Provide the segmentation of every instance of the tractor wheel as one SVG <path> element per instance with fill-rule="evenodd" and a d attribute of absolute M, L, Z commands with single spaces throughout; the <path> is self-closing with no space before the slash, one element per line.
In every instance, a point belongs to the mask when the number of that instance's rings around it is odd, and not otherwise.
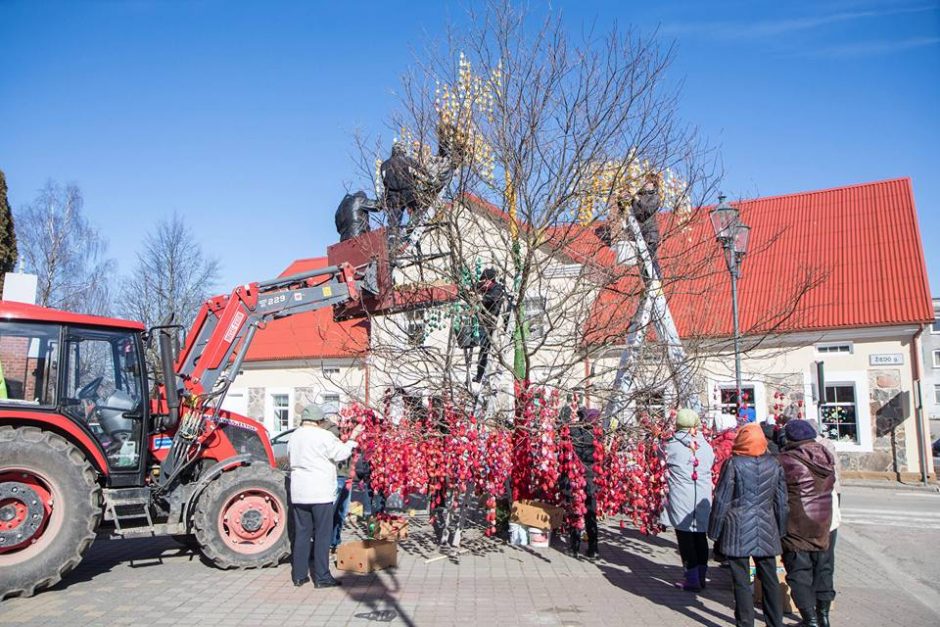
<path fill-rule="evenodd" d="M 10 596 L 31 596 L 34 592 L 54 585 L 80 563 L 85 552 L 95 539 L 97 527 L 101 517 L 101 489 L 96 480 L 95 470 L 78 448 L 56 434 L 33 427 L 18 427 L 2 426 L 0 430 L 0 600 Z"/>
<path fill-rule="evenodd" d="M 289 554 L 289 543 L 287 530 L 288 512 L 284 473 L 266 465 L 251 465 L 238 467 L 221 475 L 210 483 L 198 499 L 193 517 L 193 530 L 203 556 L 219 568 L 255 568 L 275 565 Z"/>

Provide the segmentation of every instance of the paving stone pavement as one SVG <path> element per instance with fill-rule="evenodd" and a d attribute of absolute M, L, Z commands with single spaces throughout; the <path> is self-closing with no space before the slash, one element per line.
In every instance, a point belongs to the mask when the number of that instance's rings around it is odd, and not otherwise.
<path fill-rule="evenodd" d="M 0 624 L 9 625 L 279 625 L 467 625 L 727 625 L 733 622 L 730 576 L 726 569 L 710 568 L 708 590 L 694 596 L 673 586 L 681 571 L 672 533 L 649 539 L 630 529 L 602 528 L 601 560 L 574 559 L 562 553 L 560 545 L 540 550 L 491 542 L 472 529 L 465 538 L 465 552 L 455 557 L 441 557 L 425 522 L 413 519 L 411 537 L 400 545 L 398 568 L 367 575 L 337 573 L 344 586 L 320 591 L 309 585 L 296 589 L 291 585 L 289 565 L 254 571 L 223 571 L 212 568 L 168 538 L 96 541 L 81 565 L 55 588 L 26 599 L 11 599 L 0 604 Z M 904 592 L 902 582 L 891 582 L 873 568 L 849 537 L 838 545 L 839 595 L 833 614 L 834 625 L 937 625 L 940 616 Z M 790 615 L 788 625 L 799 622 Z M 352 528 L 347 535 L 362 533 Z"/>

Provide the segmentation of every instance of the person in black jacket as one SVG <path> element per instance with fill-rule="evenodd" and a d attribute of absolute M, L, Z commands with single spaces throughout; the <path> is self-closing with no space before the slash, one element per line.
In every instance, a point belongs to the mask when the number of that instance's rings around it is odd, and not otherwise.
<path fill-rule="evenodd" d="M 761 430 L 767 441 L 768 453 L 774 456 L 779 455 L 780 449 L 776 441 L 776 429 L 774 424 L 766 422 L 762 422 L 761 425 Z"/>
<path fill-rule="evenodd" d="M 586 498 L 585 505 L 587 510 L 584 517 L 585 528 L 588 538 L 588 548 L 586 556 L 591 559 L 598 558 L 598 532 L 596 512 L 596 491 L 594 477 L 594 459 L 595 437 L 594 428 L 600 417 L 600 410 L 580 408 L 576 411 L 577 419 L 571 422 L 569 427 L 571 440 L 575 453 L 583 465 L 586 483 L 585 488 Z M 581 537 L 581 531 L 577 529 L 571 529 L 569 550 L 575 556 L 579 554 Z"/>
<path fill-rule="evenodd" d="M 390 241 L 394 242 L 398 241 L 403 216 L 406 209 L 412 214 L 419 208 L 418 187 L 418 179 L 420 166 L 416 160 L 406 154 L 404 147 L 397 141 L 392 148 L 390 157 L 381 164 L 380 169 L 384 190 L 384 205 L 388 215 L 388 228 Z"/>
<path fill-rule="evenodd" d="M 736 439 L 731 459 L 724 466 L 712 504 L 708 534 L 716 543 L 717 550 L 729 559 L 734 591 L 736 625 L 742 627 L 754 625 L 754 605 L 749 578 L 750 559 L 754 560 L 757 576 L 763 589 L 762 602 L 766 624 L 774 627 L 783 626 L 782 597 L 776 570 L 776 557 L 782 554 L 781 538 L 787 531 L 788 510 L 787 487 L 783 470 L 776 458 L 767 454 L 767 442 L 758 423 L 751 423 L 741 428 Z"/>
<path fill-rule="evenodd" d="M 499 318 L 505 294 L 505 288 L 502 283 L 496 280 L 497 274 L 494 268 L 486 268 L 482 273 L 477 286 L 477 292 L 481 300 L 482 309 L 479 319 L 480 324 L 479 355 L 476 374 L 473 380 L 478 383 L 482 381 L 488 363 L 490 346 L 498 326 Z"/>
<path fill-rule="evenodd" d="M 369 212 L 379 211 L 375 201 L 368 198 L 364 191 L 359 191 L 352 194 L 346 194 L 336 211 L 335 218 L 335 225 L 341 242 L 354 238 L 369 231 Z"/>

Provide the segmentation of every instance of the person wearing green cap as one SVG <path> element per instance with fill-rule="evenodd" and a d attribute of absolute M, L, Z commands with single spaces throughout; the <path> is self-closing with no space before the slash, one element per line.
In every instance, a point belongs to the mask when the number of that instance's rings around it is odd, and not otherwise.
<path fill-rule="evenodd" d="M 666 442 L 663 452 L 669 491 L 661 519 L 662 524 L 675 529 L 680 554 L 685 572 L 685 580 L 678 584 L 683 590 L 696 592 L 705 587 L 709 551 L 706 533 L 708 528 L 712 497 L 712 482 L 711 471 L 714 461 L 713 449 L 701 431 L 700 419 L 697 412 L 683 407 L 676 415 L 676 433 Z"/>
<path fill-rule="evenodd" d="M 336 464 L 349 458 L 357 444 L 355 439 L 363 429 L 360 425 L 355 428 L 347 441 L 343 442 L 324 427 L 325 414 L 319 405 L 309 405 L 302 410 L 299 427 L 292 435 L 289 444 L 291 507 L 295 533 L 292 560 L 292 579 L 295 586 L 300 586 L 307 582 L 312 572 L 315 587 L 320 588 L 337 586 L 341 583 L 331 575 L 329 568 L 329 554 L 333 528 L 334 506 L 337 495 L 337 473 Z"/>

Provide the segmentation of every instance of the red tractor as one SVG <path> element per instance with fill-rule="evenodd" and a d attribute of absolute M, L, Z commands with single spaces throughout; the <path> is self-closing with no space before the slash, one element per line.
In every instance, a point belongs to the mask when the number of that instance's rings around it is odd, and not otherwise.
<path fill-rule="evenodd" d="M 79 563 L 105 520 L 113 526 L 112 535 L 121 537 L 171 535 L 196 543 L 204 556 L 220 568 L 252 568 L 274 565 L 288 554 L 286 476 L 276 468 L 267 432 L 257 421 L 222 410 L 222 403 L 257 329 L 270 320 L 318 308 L 359 302 L 361 286 L 352 267 L 346 264 L 238 287 L 231 294 L 210 299 L 202 307 L 176 355 L 178 326 L 166 325 L 147 330 L 139 323 L 0 301 L 0 598 L 31 594 L 58 582 Z M 163 376 L 148 378 L 146 351 L 156 352 Z M 368 291 L 376 290 L 368 278 L 374 271 L 361 284 Z"/>

